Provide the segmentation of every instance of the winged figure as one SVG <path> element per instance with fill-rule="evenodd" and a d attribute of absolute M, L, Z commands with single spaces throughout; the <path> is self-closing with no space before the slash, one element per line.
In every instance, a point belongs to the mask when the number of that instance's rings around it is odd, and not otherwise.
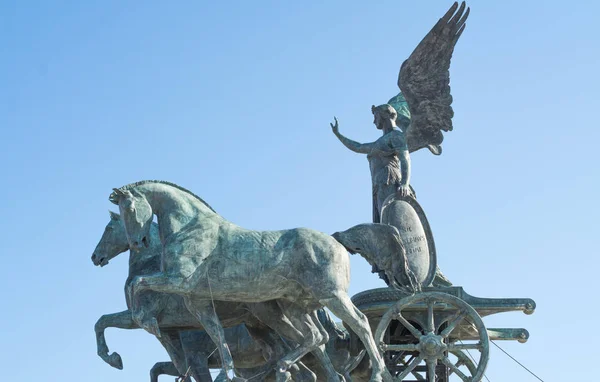
<path fill-rule="evenodd" d="M 373 195 L 373 223 L 380 223 L 382 219 L 382 208 L 389 197 L 397 196 L 401 197 L 414 196 L 414 192 L 410 185 L 410 153 L 425 147 L 438 156 L 442 151 L 443 132 L 451 131 L 453 114 L 449 72 L 451 58 L 456 44 L 466 26 L 469 10 L 464 1 L 459 5 L 456 1 L 417 46 L 408 59 L 402 63 L 398 78 L 399 94 L 389 100 L 387 104 L 372 107 L 376 127 L 384 133 L 376 142 L 366 143 L 356 142 L 340 134 L 337 118 L 331 125 L 333 132 L 348 149 L 358 153 L 367 154 L 371 171 Z"/>
<path fill-rule="evenodd" d="M 449 82 L 449 69 L 451 57 L 456 43 L 465 28 L 469 10 L 464 2 L 459 6 L 456 1 L 418 45 L 409 57 L 401 66 L 398 78 L 398 83 L 401 93 L 389 100 L 387 104 L 372 107 L 375 126 L 383 132 L 383 136 L 373 143 L 358 143 L 340 134 L 337 118 L 331 125 L 333 132 L 346 147 L 357 153 L 367 154 L 370 163 L 373 187 L 373 221 L 379 224 L 381 208 L 386 198 L 396 192 L 403 196 L 413 193 L 409 187 L 410 173 L 410 162 L 409 153 L 427 147 L 433 154 L 440 155 L 442 150 L 443 132 L 451 131 L 453 113 Z"/>

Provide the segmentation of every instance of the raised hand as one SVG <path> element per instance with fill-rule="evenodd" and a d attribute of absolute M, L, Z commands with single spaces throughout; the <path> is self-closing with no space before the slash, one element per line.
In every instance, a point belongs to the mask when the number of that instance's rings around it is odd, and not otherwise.
<path fill-rule="evenodd" d="M 339 134 L 339 126 L 338 121 L 336 117 L 334 117 L 334 122 L 336 123 L 330 123 L 330 125 L 334 134 L 337 135 Z"/>

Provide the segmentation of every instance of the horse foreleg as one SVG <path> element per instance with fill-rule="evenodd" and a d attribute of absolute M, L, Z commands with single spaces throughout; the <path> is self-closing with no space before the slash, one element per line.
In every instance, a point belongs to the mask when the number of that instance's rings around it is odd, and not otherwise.
<path fill-rule="evenodd" d="M 179 377 L 178 381 L 183 382 L 192 382 L 191 376 L 197 382 L 212 382 L 207 360 L 208 354 L 214 347 L 214 346 L 204 331 L 190 330 L 185 331 L 171 330 L 167 331 L 165 330 L 159 340 L 171 358 L 172 362 L 158 363 L 151 369 L 151 382 L 157 382 L 158 375 L 162 374 L 166 374 Z"/>
<path fill-rule="evenodd" d="M 185 375 L 188 371 L 188 367 L 187 362 L 185 351 L 180 335 L 180 331 L 176 330 L 165 330 L 162 336 L 157 338 L 161 344 L 167 352 L 173 364 L 178 371 L 179 376 Z"/>
<path fill-rule="evenodd" d="M 131 309 L 134 313 L 134 319 L 142 327 L 150 333 L 159 338 L 161 335 L 158 323 L 155 317 L 149 315 L 143 310 L 143 305 L 140 301 L 140 294 L 146 291 L 152 291 L 162 293 L 177 294 L 186 292 L 184 285 L 187 284 L 185 279 L 180 277 L 168 276 L 161 274 L 150 275 L 136 276 L 128 286 L 129 299 L 132 305 Z"/>
<path fill-rule="evenodd" d="M 247 304 L 248 309 L 257 318 L 259 322 L 246 322 L 246 327 L 251 336 L 256 340 L 265 342 L 267 347 L 273 350 L 273 354 L 269 358 L 265 357 L 268 361 L 267 366 L 269 366 L 282 358 L 288 353 L 292 351 L 292 347 L 285 342 L 282 338 L 283 336 L 297 344 L 304 341 L 304 336 L 290 321 L 283 313 L 277 302 L 274 300 L 266 302 Z M 307 367 L 299 361 L 290 367 L 294 380 L 300 382 L 316 382 L 316 375 Z"/>
<path fill-rule="evenodd" d="M 193 301 L 189 296 L 185 296 L 184 299 L 186 306 L 191 313 L 198 318 L 205 330 L 217 347 L 222 360 L 222 370 L 216 379 L 219 380 L 243 381 L 244 380 L 235 376 L 234 362 L 229 348 L 225 338 L 224 330 L 214 309 L 212 301 L 203 300 L 197 301 Z"/>
<path fill-rule="evenodd" d="M 121 357 L 116 351 L 109 355 L 109 349 L 106 343 L 104 332 L 106 328 L 111 327 L 126 329 L 136 329 L 140 327 L 133 321 L 130 310 L 127 310 L 122 312 L 104 315 L 100 317 L 94 327 L 96 335 L 97 347 L 97 354 L 106 362 L 113 367 L 119 369 L 123 369 L 123 365 Z"/>
<path fill-rule="evenodd" d="M 372 335 L 367 317 L 353 305 L 347 294 L 343 291 L 339 291 L 332 296 L 319 299 L 320 303 L 329 308 L 334 315 L 341 319 L 344 323 L 348 324 L 354 333 L 359 337 L 365 348 L 372 362 L 372 371 L 371 382 L 393 382 L 393 378 L 387 369 L 374 340 Z"/>
<path fill-rule="evenodd" d="M 136 276 L 131 282 L 129 287 L 130 299 L 133 306 L 133 311 L 138 311 L 140 308 L 140 294 L 146 291 L 152 291 L 160 293 L 175 294 L 184 294 L 190 292 L 190 286 L 188 280 L 182 276 L 167 275 L 160 273 L 160 274 Z"/>
<path fill-rule="evenodd" d="M 160 330 L 158 322 L 155 316 L 156 312 L 155 307 L 150 306 L 151 310 L 147 310 L 148 305 L 146 300 L 145 302 L 133 307 L 131 313 L 133 321 L 141 328 L 160 339 L 162 334 Z"/>
<path fill-rule="evenodd" d="M 327 378 L 331 380 L 338 380 L 345 381 L 345 377 L 337 372 L 326 350 L 326 345 L 321 345 L 311 353 L 318 359 L 327 375 Z M 319 319 L 317 311 L 312 311 L 310 315 L 313 321 L 314 326 L 317 328 L 326 339 L 326 343 L 329 342 L 330 338 L 328 333 Z"/>
<path fill-rule="evenodd" d="M 168 375 L 172 376 L 179 377 L 180 375 L 178 371 L 173 362 L 158 362 L 151 368 L 150 373 L 150 382 L 158 382 L 158 375 Z"/>
<path fill-rule="evenodd" d="M 271 328 L 262 323 L 256 322 L 246 322 L 245 325 L 248 332 L 254 341 L 258 343 L 261 349 L 263 357 L 267 362 L 262 366 L 249 369 L 235 369 L 243 378 L 254 381 L 263 381 L 273 373 L 275 364 L 286 354 L 293 349 Z M 300 361 L 299 361 L 290 367 L 291 374 L 294 381 L 301 382 L 317 382 L 316 375 Z"/>
<path fill-rule="evenodd" d="M 283 374 L 302 358 L 305 354 L 314 350 L 327 342 L 328 336 L 325 330 L 319 330 L 316 326 L 311 317 L 304 309 L 295 304 L 282 301 L 278 301 L 277 305 L 280 310 L 279 317 L 277 314 L 265 315 L 258 312 L 257 318 L 262 320 L 279 334 L 284 337 L 298 344 L 298 346 L 283 357 L 278 363 L 279 368 L 278 373 L 278 380 L 284 378 Z M 331 369 L 336 381 L 339 381 L 332 365 Z"/>
<path fill-rule="evenodd" d="M 190 368 L 190 372 L 196 382 L 212 382 L 212 377 L 208 365 L 207 358 L 207 354 L 185 354 L 188 356 L 187 361 Z"/>
<path fill-rule="evenodd" d="M 180 331 L 180 338 L 183 348 L 187 365 L 190 373 L 196 382 L 213 382 L 210 372 L 208 358 L 216 349 L 210 338 L 205 331 L 196 330 Z"/>

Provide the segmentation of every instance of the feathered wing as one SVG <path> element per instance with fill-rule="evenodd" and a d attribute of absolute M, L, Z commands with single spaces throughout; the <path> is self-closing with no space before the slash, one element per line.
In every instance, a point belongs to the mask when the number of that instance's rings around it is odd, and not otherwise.
<path fill-rule="evenodd" d="M 451 105 L 452 101 L 449 83 L 450 78 L 449 71 L 451 57 L 456 43 L 466 26 L 465 22 L 469 14 L 469 9 L 463 1 L 459 8 L 456 2 L 417 46 L 408 59 L 404 61 L 401 67 L 398 79 L 398 85 L 408 105 L 411 120 L 406 132 L 407 143 L 410 153 L 427 146 L 435 155 L 440 155 L 443 136 L 442 131 L 451 131 L 453 112 Z"/>

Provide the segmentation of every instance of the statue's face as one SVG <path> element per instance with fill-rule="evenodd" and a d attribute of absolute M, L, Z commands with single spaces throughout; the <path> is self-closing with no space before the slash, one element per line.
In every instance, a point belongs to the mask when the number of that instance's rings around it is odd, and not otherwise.
<path fill-rule="evenodd" d="M 374 118 L 373 122 L 375 125 L 377 129 L 383 129 L 383 120 L 380 113 L 377 110 L 374 114 Z"/>

